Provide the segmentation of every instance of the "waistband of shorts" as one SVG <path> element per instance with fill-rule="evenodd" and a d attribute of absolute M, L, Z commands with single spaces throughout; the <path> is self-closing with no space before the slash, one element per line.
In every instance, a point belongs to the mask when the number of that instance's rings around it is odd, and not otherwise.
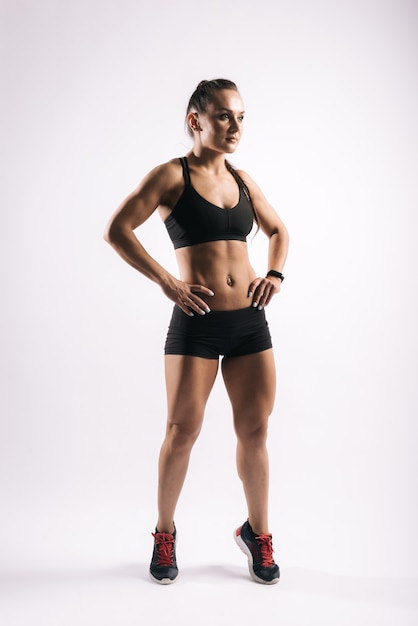
<path fill-rule="evenodd" d="M 257 319 L 261 321 L 265 320 L 265 309 L 259 310 L 255 307 L 251 306 L 239 309 L 225 310 L 212 310 L 204 315 L 194 313 L 194 316 L 189 316 L 177 305 L 174 306 L 173 315 L 174 315 L 186 318 L 190 320 L 199 319 L 211 320 L 215 323 L 236 324 L 242 323 L 249 320 L 253 320 Z"/>

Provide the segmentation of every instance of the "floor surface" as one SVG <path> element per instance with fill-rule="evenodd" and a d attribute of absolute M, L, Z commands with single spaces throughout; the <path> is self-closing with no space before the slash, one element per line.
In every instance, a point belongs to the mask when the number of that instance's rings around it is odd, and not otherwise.
<path fill-rule="evenodd" d="M 238 551 L 226 561 L 219 563 L 189 555 L 182 563 L 179 578 L 173 586 L 159 586 L 148 579 L 148 561 L 136 562 L 114 557 L 107 562 L 105 557 L 89 562 L 77 562 L 77 558 L 69 557 L 59 565 L 35 563 L 0 568 L 1 597 L 0 604 L 0 623 L 9 626 L 125 626 L 144 624 L 152 626 L 207 626 L 251 625 L 266 622 L 288 626 L 373 626 L 416 626 L 418 622 L 418 580 L 341 576 L 282 564 L 282 576 L 279 584 L 272 586 L 259 585 L 249 578 L 245 557 Z"/>

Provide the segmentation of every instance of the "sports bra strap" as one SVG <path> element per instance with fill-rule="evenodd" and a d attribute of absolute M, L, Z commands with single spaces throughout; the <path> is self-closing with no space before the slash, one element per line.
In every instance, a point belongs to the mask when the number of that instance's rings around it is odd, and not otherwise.
<path fill-rule="evenodd" d="M 183 175 L 185 182 L 186 185 L 189 186 L 191 185 L 191 182 L 189 169 L 187 161 L 187 157 L 180 157 L 179 159 L 181 163 L 183 171 Z"/>

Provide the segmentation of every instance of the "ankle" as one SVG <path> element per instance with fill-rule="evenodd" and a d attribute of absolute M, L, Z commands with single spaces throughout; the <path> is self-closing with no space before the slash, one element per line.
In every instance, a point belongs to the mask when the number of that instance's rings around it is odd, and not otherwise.
<path fill-rule="evenodd" d="M 256 536 L 265 535 L 269 535 L 270 533 L 268 529 L 268 525 L 267 524 L 259 523 L 256 519 L 253 526 L 253 524 L 250 518 L 248 518 L 248 522 L 250 526 L 251 529 Z"/>
<path fill-rule="evenodd" d="M 161 524 L 159 520 L 156 526 L 156 533 L 174 534 L 175 532 L 175 527 L 174 522 L 169 523 L 165 524 L 162 523 Z"/>

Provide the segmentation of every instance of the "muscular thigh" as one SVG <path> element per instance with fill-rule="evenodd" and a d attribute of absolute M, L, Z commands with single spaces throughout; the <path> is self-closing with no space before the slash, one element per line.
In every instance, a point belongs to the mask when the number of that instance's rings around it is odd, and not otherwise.
<path fill-rule="evenodd" d="M 218 360 L 185 355 L 165 355 L 165 372 L 167 396 L 168 419 L 169 423 L 174 423 L 185 426 L 190 426 L 191 430 L 199 429 L 202 421 L 207 400 L 215 380 L 218 368 Z"/>
<path fill-rule="evenodd" d="M 233 408 L 235 428 L 243 427 L 255 428 L 266 423 L 273 409 L 276 389 L 276 379 L 274 358 L 272 348 L 256 353 L 237 357 L 225 358 L 222 363 L 222 372 L 226 388 Z"/>

